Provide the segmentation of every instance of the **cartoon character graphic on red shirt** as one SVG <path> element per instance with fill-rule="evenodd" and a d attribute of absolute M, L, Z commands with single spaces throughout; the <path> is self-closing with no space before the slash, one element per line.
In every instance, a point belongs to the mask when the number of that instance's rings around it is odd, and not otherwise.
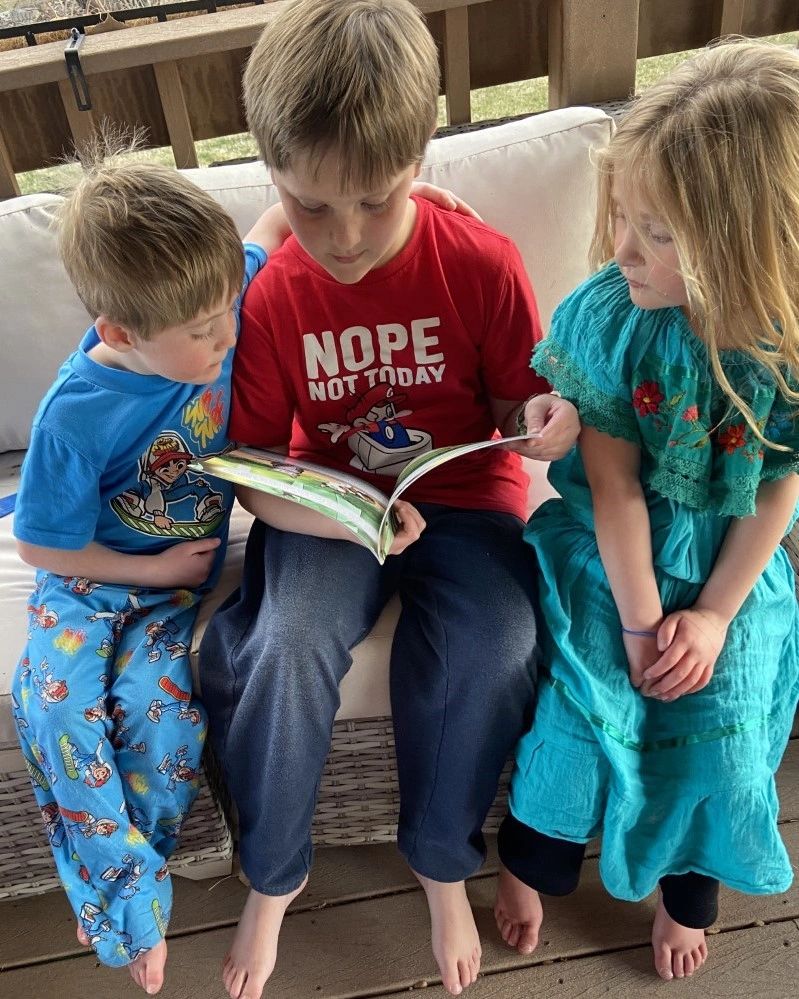
<path fill-rule="evenodd" d="M 408 397 L 404 394 L 395 395 L 393 387 L 384 383 L 378 383 L 361 395 L 346 412 L 347 424 L 328 423 L 320 424 L 318 429 L 329 434 L 333 444 L 345 436 L 354 456 L 350 463 L 354 468 L 395 477 L 410 460 L 432 449 L 432 436 L 424 430 L 408 428 L 402 420 L 413 412 L 408 409 L 400 410 L 396 407 Z"/>

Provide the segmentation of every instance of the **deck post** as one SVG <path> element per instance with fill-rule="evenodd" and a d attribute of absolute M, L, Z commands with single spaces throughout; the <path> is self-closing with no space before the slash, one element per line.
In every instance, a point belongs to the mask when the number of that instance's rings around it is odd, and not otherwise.
<path fill-rule="evenodd" d="M 92 111 L 82 111 L 78 109 L 70 80 L 61 78 L 58 82 L 58 87 L 68 122 L 74 145 L 76 150 L 88 143 L 94 134 L 95 128 L 94 116 Z"/>
<path fill-rule="evenodd" d="M 741 34 L 743 27 L 743 18 L 747 0 L 714 0 L 713 19 L 713 37 L 719 37 L 734 34 Z"/>
<path fill-rule="evenodd" d="M 549 0 L 548 59 L 549 87 L 549 108 L 556 108 L 628 98 L 634 90 L 637 58 L 639 0 L 554 0 Z"/>
<path fill-rule="evenodd" d="M 177 61 L 154 63 L 153 68 L 163 112 L 174 155 L 176 166 L 182 169 L 199 167 L 195 144 Z"/>
<path fill-rule="evenodd" d="M 447 121 L 449 125 L 462 124 L 471 121 L 468 6 L 448 8 L 444 13 L 444 42 L 443 46 L 444 66 L 444 86 L 446 97 Z"/>
<path fill-rule="evenodd" d="M 17 196 L 21 193 L 12 164 L 6 141 L 0 130 L 0 199 L 5 199 Z"/>

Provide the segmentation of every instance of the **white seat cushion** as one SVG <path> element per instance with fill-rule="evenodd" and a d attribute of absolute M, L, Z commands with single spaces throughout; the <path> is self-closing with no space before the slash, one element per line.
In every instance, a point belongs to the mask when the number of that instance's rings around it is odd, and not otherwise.
<path fill-rule="evenodd" d="M 12 533 L 13 513 L 0 519 L 0 631 L 3 653 L 0 657 L 0 750 L 16 745 L 16 736 L 12 716 L 10 690 L 13 675 L 27 636 L 27 605 L 33 586 L 33 570 L 19 559 Z M 16 493 L 19 480 L 19 471 L 24 451 L 0 453 L 0 498 Z"/>

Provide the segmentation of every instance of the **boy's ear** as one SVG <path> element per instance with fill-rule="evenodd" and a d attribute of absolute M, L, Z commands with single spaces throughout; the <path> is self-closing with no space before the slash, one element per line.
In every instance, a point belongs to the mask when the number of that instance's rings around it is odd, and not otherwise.
<path fill-rule="evenodd" d="M 94 325 L 100 340 L 111 349 L 123 353 L 127 352 L 135 348 L 136 344 L 135 335 L 125 327 L 113 321 L 101 314 L 96 320 Z"/>

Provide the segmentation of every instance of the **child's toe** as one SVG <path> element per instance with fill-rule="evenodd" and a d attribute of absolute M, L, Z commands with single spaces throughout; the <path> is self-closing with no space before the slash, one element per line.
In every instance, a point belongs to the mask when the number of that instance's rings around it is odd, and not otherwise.
<path fill-rule="evenodd" d="M 533 953 L 538 943 L 538 928 L 526 923 L 520 936 L 517 948 L 520 953 L 526 955 Z"/>
<path fill-rule="evenodd" d="M 667 981 L 671 980 L 674 976 L 672 968 L 672 956 L 671 949 L 665 944 L 659 944 L 655 949 L 655 967 L 658 975 L 663 979 Z"/>

